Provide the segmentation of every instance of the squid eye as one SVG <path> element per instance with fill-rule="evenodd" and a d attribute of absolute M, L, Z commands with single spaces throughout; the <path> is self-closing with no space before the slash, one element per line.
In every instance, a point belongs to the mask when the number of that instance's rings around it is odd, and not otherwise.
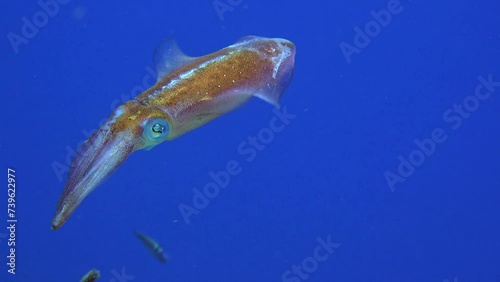
<path fill-rule="evenodd" d="M 161 142 L 165 140 L 169 133 L 169 126 L 168 122 L 164 119 L 160 118 L 153 118 L 155 119 L 151 119 L 146 122 L 144 127 L 143 128 L 143 132 L 142 134 L 144 139 L 148 142 L 157 143 Z"/>

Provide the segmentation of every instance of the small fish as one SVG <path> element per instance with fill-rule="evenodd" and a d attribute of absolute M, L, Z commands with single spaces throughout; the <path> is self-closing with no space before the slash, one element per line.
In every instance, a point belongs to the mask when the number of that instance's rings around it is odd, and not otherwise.
<path fill-rule="evenodd" d="M 165 263 L 168 261 L 163 249 L 155 240 L 141 233 L 136 231 L 135 233 L 136 235 L 144 244 L 149 250 L 160 262 Z"/>
<path fill-rule="evenodd" d="M 91 269 L 80 281 L 81 282 L 93 282 L 98 281 L 96 280 L 100 277 L 100 273 L 99 271 L 95 269 Z"/>

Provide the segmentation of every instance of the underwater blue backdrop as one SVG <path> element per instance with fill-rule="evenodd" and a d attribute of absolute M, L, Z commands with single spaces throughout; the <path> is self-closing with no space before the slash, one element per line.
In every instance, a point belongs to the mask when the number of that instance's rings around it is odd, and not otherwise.
<path fill-rule="evenodd" d="M 78 281 L 91 267 L 101 270 L 101 281 L 274 281 L 487 282 L 500 282 L 500 176 L 498 164 L 500 157 L 500 96 L 500 24 L 497 1 L 420 1 L 416 0 L 334 1 L 269 1 L 257 0 L 183 1 L 95 1 L 61 0 L 49 9 L 43 0 L 7 2 L 1 12 L 2 103 L 0 137 L 1 184 L 0 195 L 0 281 Z M 156 45 L 166 36 L 174 36 L 187 54 L 199 57 L 227 46 L 246 35 L 285 38 L 295 43 L 297 49 L 294 79 L 281 99 L 281 107 L 296 116 L 250 160 L 238 152 L 238 146 L 267 127 L 275 114 L 272 106 L 258 99 L 186 135 L 148 151 L 137 151 L 101 186 L 91 193 L 60 230 L 51 231 L 50 223 L 64 184 L 66 170 L 75 148 L 110 115 L 114 107 L 138 94 L 137 87 L 154 81 L 148 70 Z M 209 173 L 224 170 L 229 161 L 239 162 L 242 172 L 231 178 L 229 185 L 187 221 L 178 208 L 180 204 L 193 205 L 194 191 L 212 181 Z M 8 274 L 7 171 L 9 167 L 16 170 L 16 275 Z M 159 263 L 133 234 L 136 229 L 158 240 L 170 258 L 166 265 Z"/>

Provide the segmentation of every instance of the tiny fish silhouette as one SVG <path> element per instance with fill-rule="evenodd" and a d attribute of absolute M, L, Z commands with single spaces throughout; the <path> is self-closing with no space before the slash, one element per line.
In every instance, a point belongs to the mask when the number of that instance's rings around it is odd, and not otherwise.
<path fill-rule="evenodd" d="M 136 231 L 135 233 L 136 235 L 143 243 L 148 249 L 160 262 L 165 263 L 168 261 L 163 249 L 154 239 L 141 233 Z"/>
<path fill-rule="evenodd" d="M 96 280 L 100 277 L 100 273 L 99 271 L 95 269 L 91 269 L 81 280 L 80 282 L 93 282 L 98 281 Z"/>

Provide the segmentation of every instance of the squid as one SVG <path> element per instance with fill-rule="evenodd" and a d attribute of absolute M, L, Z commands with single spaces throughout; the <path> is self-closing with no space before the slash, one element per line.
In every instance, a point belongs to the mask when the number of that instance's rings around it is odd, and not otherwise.
<path fill-rule="evenodd" d="M 56 213 L 52 220 L 52 230 L 60 229 L 86 196 L 90 193 L 118 168 L 131 153 L 138 150 L 148 150 L 165 141 L 170 141 L 186 133 L 203 125 L 216 118 L 237 108 L 254 96 L 278 107 L 280 98 L 292 79 L 295 59 L 295 47 L 292 42 L 279 38 L 268 38 L 253 36 L 245 36 L 232 45 L 213 53 L 199 57 L 191 57 L 183 53 L 174 39 L 166 38 L 158 46 L 153 57 L 157 79 L 156 84 L 133 99 L 117 107 L 107 121 L 87 140 L 82 144 L 72 161 L 63 192 L 57 204 Z"/>

